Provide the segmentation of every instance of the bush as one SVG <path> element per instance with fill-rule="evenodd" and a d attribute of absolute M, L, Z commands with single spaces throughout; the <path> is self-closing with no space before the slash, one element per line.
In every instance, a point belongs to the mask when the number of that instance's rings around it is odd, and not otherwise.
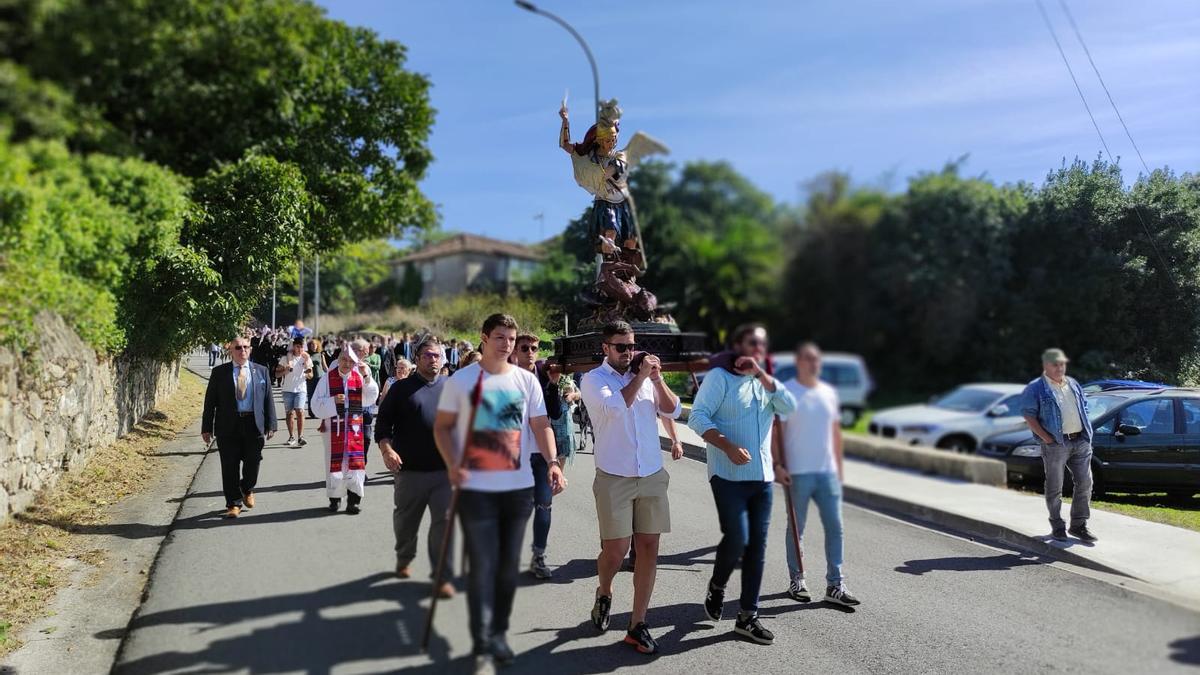
<path fill-rule="evenodd" d="M 60 313 L 85 341 L 102 351 L 117 351 L 127 344 L 128 327 L 119 324 L 118 311 L 125 289 L 147 255 L 158 254 L 178 232 L 186 202 L 185 183 L 164 169 L 136 160 L 99 157 L 81 158 L 71 155 L 61 142 L 36 141 L 15 146 L 0 141 L 0 308 L 0 341 L 23 350 L 31 344 L 32 319 L 40 310 Z M 141 300 L 155 302 L 151 296 Z"/>

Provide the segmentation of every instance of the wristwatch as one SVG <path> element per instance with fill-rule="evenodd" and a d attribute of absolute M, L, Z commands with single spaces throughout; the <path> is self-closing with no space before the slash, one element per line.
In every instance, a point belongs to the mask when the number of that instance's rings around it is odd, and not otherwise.
<path fill-rule="evenodd" d="M 547 462 L 548 466 L 551 465 L 558 466 L 561 470 L 562 466 L 561 461 L 557 457 Z"/>

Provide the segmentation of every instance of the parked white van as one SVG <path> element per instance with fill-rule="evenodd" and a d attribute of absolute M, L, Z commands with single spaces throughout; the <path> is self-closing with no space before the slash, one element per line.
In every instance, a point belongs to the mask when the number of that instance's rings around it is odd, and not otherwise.
<path fill-rule="evenodd" d="M 822 365 L 819 379 L 831 385 L 837 390 L 841 407 L 841 424 L 845 427 L 853 426 L 866 408 L 868 397 L 875 387 L 862 357 L 855 354 L 832 352 L 823 352 L 822 357 Z M 775 377 L 780 381 L 785 381 L 796 377 L 795 352 L 778 352 L 771 355 L 775 363 Z"/>

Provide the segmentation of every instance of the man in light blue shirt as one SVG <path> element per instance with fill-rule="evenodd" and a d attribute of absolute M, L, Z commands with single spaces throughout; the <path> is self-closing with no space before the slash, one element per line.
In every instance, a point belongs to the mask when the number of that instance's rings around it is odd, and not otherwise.
<path fill-rule="evenodd" d="M 774 476 L 771 442 L 774 415 L 789 415 L 797 407 L 794 396 L 761 368 L 767 354 L 767 333 L 761 325 L 751 324 L 738 327 L 731 337 L 735 356 L 729 370 L 715 366 L 708 374 L 696 395 L 687 425 L 706 440 L 708 472 L 723 536 L 717 551 L 717 556 L 704 605 L 708 617 L 715 621 L 721 618 L 725 586 L 740 560 L 742 567 L 741 608 L 734 629 L 736 633 L 761 644 L 772 644 L 774 635 L 757 620 L 758 602 L 765 560 L 766 540 L 769 528 Z"/>

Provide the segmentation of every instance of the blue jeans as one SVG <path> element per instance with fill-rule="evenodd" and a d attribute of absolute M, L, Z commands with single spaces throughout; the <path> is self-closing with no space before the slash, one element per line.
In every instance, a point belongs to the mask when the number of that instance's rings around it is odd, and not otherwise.
<path fill-rule="evenodd" d="M 532 548 L 535 555 L 544 554 L 546 548 L 551 525 L 552 491 L 548 475 L 548 465 L 541 453 L 535 453 L 530 460 L 535 482 L 534 490 L 533 537 Z"/>
<path fill-rule="evenodd" d="M 304 410 L 307 404 L 307 391 L 297 392 L 286 392 L 281 392 L 283 405 L 285 412 L 293 410 Z"/>
<path fill-rule="evenodd" d="M 809 501 L 816 501 L 824 533 L 826 568 L 826 578 L 828 585 L 835 586 L 843 582 L 843 542 L 842 485 L 836 473 L 822 473 L 791 474 L 792 485 L 790 489 L 802 546 Z M 786 543 L 789 578 L 794 579 L 801 573 L 795 544 L 789 530 Z"/>
<path fill-rule="evenodd" d="M 718 546 L 711 584 L 719 588 L 725 587 L 739 561 L 742 569 L 740 606 L 743 613 L 757 614 L 759 597 L 765 562 L 765 554 L 772 502 L 771 483 L 758 481 L 729 481 L 714 475 L 710 481 L 723 537 Z"/>
<path fill-rule="evenodd" d="M 1074 486 L 1073 497 L 1070 512 L 1070 527 L 1084 526 L 1090 516 L 1090 503 L 1093 485 L 1091 470 L 1092 446 L 1087 440 L 1082 439 L 1042 445 L 1042 456 L 1045 473 L 1044 492 L 1051 526 L 1054 530 L 1065 526 L 1061 513 L 1064 470 L 1070 470 Z"/>
<path fill-rule="evenodd" d="M 532 489 L 521 489 L 507 492 L 488 492 L 464 490 L 459 495 L 459 515 L 467 550 L 468 570 L 467 599 L 470 629 L 476 654 L 486 653 L 493 637 L 506 635 L 518 581 L 521 545 L 532 507 Z"/>

